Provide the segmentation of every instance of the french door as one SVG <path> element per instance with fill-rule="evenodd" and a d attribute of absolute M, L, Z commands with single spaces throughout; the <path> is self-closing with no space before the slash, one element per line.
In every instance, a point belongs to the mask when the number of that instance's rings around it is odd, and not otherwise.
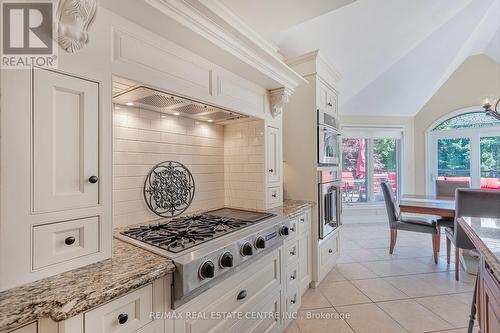
<path fill-rule="evenodd" d="M 471 188 L 496 189 L 500 189 L 500 132 L 498 127 L 487 128 L 480 128 L 454 129 L 431 132 L 429 136 L 427 151 L 428 164 L 427 177 L 427 192 L 430 194 L 435 194 L 435 187 L 436 180 L 465 181 L 469 181 Z"/>

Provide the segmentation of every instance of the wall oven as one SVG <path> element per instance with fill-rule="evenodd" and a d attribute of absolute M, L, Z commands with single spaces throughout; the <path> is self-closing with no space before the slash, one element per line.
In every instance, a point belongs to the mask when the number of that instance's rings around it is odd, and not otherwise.
<path fill-rule="evenodd" d="M 332 169 L 326 169 L 318 171 L 319 189 L 319 236 L 321 240 L 341 225 L 341 215 L 342 211 L 341 192 L 342 185 L 339 167 Z"/>
<path fill-rule="evenodd" d="M 318 124 L 317 128 L 318 134 L 318 165 L 323 166 L 335 166 L 340 165 L 341 151 L 340 146 L 341 142 L 338 119 L 330 113 L 329 113 L 320 109 L 318 111 Z"/>

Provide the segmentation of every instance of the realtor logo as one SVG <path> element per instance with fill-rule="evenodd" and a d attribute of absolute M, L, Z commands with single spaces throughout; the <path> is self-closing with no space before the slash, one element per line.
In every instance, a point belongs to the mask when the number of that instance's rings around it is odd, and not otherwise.
<path fill-rule="evenodd" d="M 58 49 L 54 46 L 53 25 L 54 10 L 52 2 L 40 1 L 35 2 L 15 1 L 2 1 L 2 68 L 28 68 L 35 66 L 55 67 L 55 61 L 57 58 L 54 52 Z"/>

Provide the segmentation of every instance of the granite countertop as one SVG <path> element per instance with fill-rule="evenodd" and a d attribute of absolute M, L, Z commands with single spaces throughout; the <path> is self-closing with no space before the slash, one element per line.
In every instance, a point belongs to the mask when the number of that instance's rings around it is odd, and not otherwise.
<path fill-rule="evenodd" d="M 500 219 L 496 218 L 465 217 L 464 217 L 460 217 L 458 221 L 479 252 L 492 269 L 496 277 L 500 279 Z"/>
<path fill-rule="evenodd" d="M 298 200 L 285 200 L 282 206 L 278 206 L 278 207 L 267 210 L 268 212 L 276 214 L 281 216 L 288 217 L 292 217 L 301 213 L 305 210 L 313 207 L 316 204 L 310 201 Z"/>
<path fill-rule="evenodd" d="M 0 332 L 4 332 L 36 320 L 47 317 L 55 321 L 62 321 L 122 295 L 174 271 L 175 267 L 172 261 L 114 238 L 113 243 L 113 258 L 109 259 L 24 285 L 0 292 Z"/>

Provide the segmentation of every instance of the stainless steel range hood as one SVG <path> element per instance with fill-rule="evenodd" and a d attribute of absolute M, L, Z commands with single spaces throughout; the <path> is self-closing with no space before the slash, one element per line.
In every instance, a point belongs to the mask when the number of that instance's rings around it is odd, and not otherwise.
<path fill-rule="evenodd" d="M 139 86 L 118 94 L 113 97 L 113 102 L 117 104 L 136 107 L 149 110 L 172 115 L 188 117 L 197 120 L 218 123 L 226 121 L 247 118 L 247 116 L 231 111 L 226 110 L 209 105 L 197 102 L 147 87 Z"/>

